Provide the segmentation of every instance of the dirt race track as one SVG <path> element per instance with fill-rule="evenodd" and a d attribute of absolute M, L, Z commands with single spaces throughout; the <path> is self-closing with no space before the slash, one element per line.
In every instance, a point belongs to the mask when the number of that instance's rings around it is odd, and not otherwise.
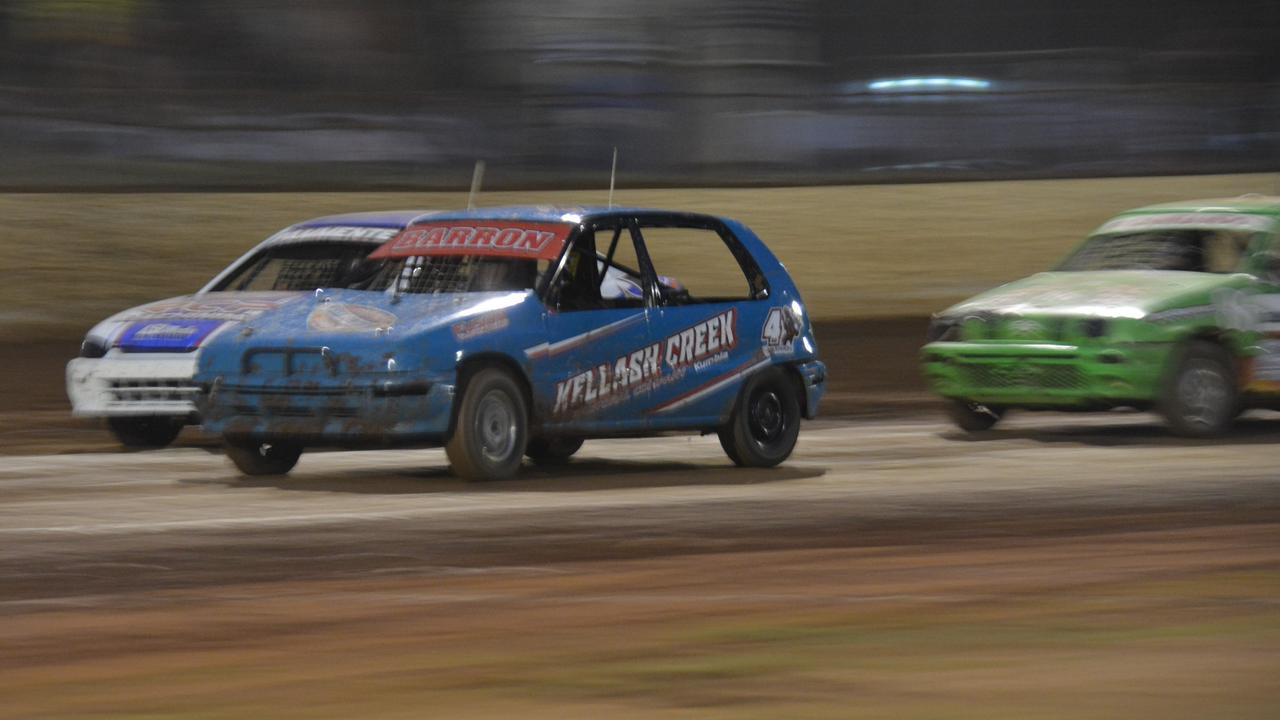
<path fill-rule="evenodd" d="M 990 434 L 963 437 L 942 422 L 914 363 L 928 311 L 975 290 L 1041 267 L 1108 214 L 1133 204 L 1257 189 L 1257 176 L 873 188 L 637 193 L 632 202 L 742 213 L 779 238 L 812 208 L 846 207 L 805 234 L 822 253 L 781 246 L 797 274 L 811 273 L 821 351 L 832 372 L 823 420 L 806 425 L 792 460 L 773 471 L 733 469 L 713 438 L 590 441 L 567 469 L 528 468 L 515 480 L 469 486 L 450 477 L 440 450 L 308 454 L 289 478 L 242 479 L 216 451 L 215 441 L 188 430 L 170 451 L 120 453 L 101 426 L 69 419 L 61 375 L 87 324 L 122 306 L 193 286 L 213 269 L 180 263 L 181 246 L 137 229 L 181 224 L 227 257 L 205 252 L 204 263 L 234 257 L 246 242 L 301 217 L 373 203 L 447 205 L 449 198 L 255 197 L 0 197 L 19 232 L 0 239 L 34 252 L 0 284 L 10 301 L 0 326 L 0 381 L 0 718 L 887 718 L 1280 718 L 1280 413 L 1249 415 L 1228 441 L 1174 441 L 1150 415 L 1015 415 Z M 90 226 L 98 228 L 95 261 L 68 275 L 67 248 L 44 240 Z M 947 268 L 901 267 L 898 233 Z M 836 251 L 857 277 L 827 273 Z M 861 311 L 913 317 L 838 320 Z M 1001 247 L 1000 263 L 971 251 Z M 225 227 L 229 217 L 263 226 Z"/>
<path fill-rule="evenodd" d="M 1145 415 L 1068 416 L 1025 414 L 981 438 L 962 437 L 931 416 L 811 422 L 792 461 L 772 471 L 729 467 L 714 438 L 679 437 L 588 442 L 577 461 L 559 472 L 532 468 L 510 481 L 469 486 L 449 476 L 440 450 L 314 453 L 288 478 L 239 478 L 224 459 L 195 447 L 137 453 L 8 456 L 0 472 L 0 716 L 17 718 L 470 717 L 998 718 L 1275 717 L 1280 708 L 1280 415 L 1249 417 L 1230 442 L 1176 442 Z"/>

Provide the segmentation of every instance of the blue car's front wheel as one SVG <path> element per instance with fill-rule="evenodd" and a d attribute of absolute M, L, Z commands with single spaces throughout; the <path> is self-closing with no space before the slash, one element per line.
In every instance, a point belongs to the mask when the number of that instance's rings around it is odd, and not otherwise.
<path fill-rule="evenodd" d="M 491 367 L 475 372 L 464 385 L 459 402 L 454 431 L 446 445 L 446 452 L 456 475 L 471 480 L 501 479 L 512 476 L 518 469 L 526 450 L 528 428 L 527 413 L 521 388 L 507 371 Z"/>

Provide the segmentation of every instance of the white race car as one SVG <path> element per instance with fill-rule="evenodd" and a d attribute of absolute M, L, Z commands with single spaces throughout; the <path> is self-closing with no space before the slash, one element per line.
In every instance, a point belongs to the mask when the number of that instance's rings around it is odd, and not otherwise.
<path fill-rule="evenodd" d="M 80 357 L 69 361 L 66 373 L 67 391 L 76 417 L 105 417 L 110 430 L 124 446 L 134 448 L 159 448 L 172 443 L 184 425 L 199 423 L 192 397 L 198 390 L 192 381 L 198 349 L 212 336 L 316 288 L 341 287 L 361 265 L 367 254 L 397 234 L 414 219 L 431 213 L 425 209 L 333 215 L 295 224 L 270 237 L 226 268 L 196 293 L 130 308 L 103 321 L 90 330 L 82 344 Z"/>

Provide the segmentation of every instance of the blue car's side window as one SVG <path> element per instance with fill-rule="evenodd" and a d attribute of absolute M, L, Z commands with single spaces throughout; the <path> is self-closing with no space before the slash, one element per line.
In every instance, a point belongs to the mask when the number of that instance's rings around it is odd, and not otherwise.
<path fill-rule="evenodd" d="M 625 225 L 616 224 L 584 231 L 567 251 L 563 264 L 548 293 L 548 304 L 556 310 L 566 312 L 645 307 L 645 295 L 643 275 L 631 232 Z"/>
<path fill-rule="evenodd" d="M 566 432 L 576 429 L 586 432 L 632 431 L 646 426 L 646 417 L 636 407 L 660 372 L 657 353 L 651 347 L 641 269 L 629 264 L 637 258 L 631 233 L 624 223 L 616 221 L 608 225 L 583 229 L 568 250 L 546 294 L 546 342 L 526 351 L 533 370 L 537 409 L 543 425 Z"/>
<path fill-rule="evenodd" d="M 664 382 L 655 386 L 642 409 L 653 428 L 719 423 L 727 417 L 742 381 L 771 362 L 761 348 L 762 327 L 769 309 L 762 299 L 768 296 L 768 286 L 752 257 L 722 228 L 701 224 L 683 223 L 677 218 L 640 218 L 637 226 L 646 258 L 657 280 L 653 291 L 658 295 L 650 320 L 651 335 L 661 350 Z"/>
<path fill-rule="evenodd" d="M 755 299 L 757 291 L 754 276 L 760 273 L 750 273 L 717 229 L 704 227 L 670 226 L 653 226 L 642 223 L 640 228 L 645 248 L 652 265 L 659 278 L 664 305 L 684 305 L 703 302 L 722 302 Z"/>

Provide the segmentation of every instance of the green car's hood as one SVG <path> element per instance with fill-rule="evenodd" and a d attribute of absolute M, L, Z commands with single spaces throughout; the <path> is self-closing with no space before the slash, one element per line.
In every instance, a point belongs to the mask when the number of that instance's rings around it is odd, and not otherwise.
<path fill-rule="evenodd" d="M 1209 302 L 1211 293 L 1220 287 L 1235 287 L 1247 281 L 1247 276 L 1174 271 L 1136 270 L 1110 270 L 1083 272 L 1047 272 L 1028 277 L 990 290 L 949 308 L 942 315 L 962 315 L 986 312 L 1050 315 L 1140 318 L 1152 312 Z"/>

